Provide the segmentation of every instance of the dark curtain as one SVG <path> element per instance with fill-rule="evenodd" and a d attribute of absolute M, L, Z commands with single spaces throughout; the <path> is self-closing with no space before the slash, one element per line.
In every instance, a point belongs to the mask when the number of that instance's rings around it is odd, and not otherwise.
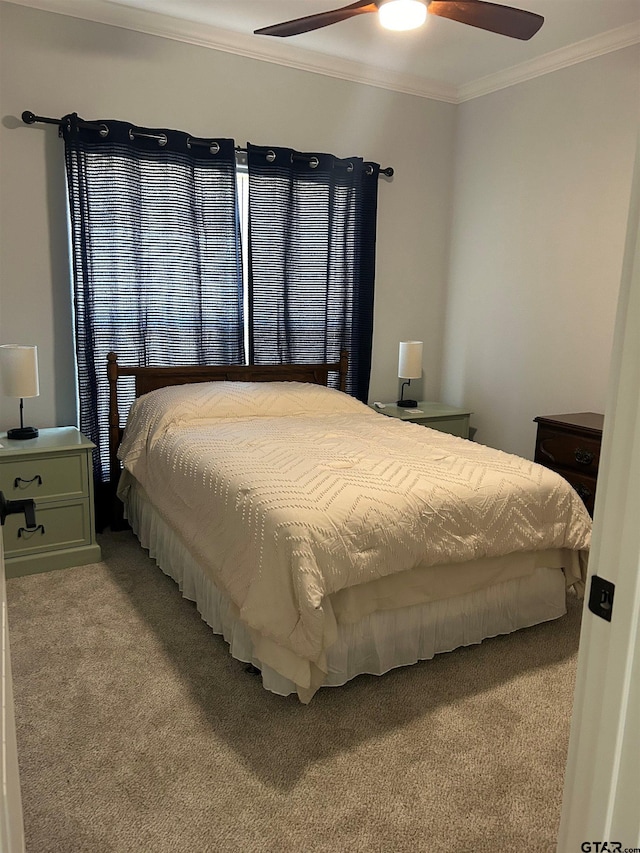
<path fill-rule="evenodd" d="M 370 374 L 373 319 L 377 193 L 379 166 L 356 157 L 342 160 L 327 154 L 305 154 L 284 148 L 248 145 L 249 197 L 249 264 L 250 360 L 252 364 L 338 361 L 340 348 L 349 349 L 350 361 L 347 391 L 363 401 L 367 400 Z"/>
<path fill-rule="evenodd" d="M 106 378 L 106 355 L 111 350 L 116 351 L 121 365 L 222 364 L 243 363 L 242 273 L 233 139 L 198 140 L 183 132 L 139 128 L 124 122 L 98 121 L 87 127 L 75 114 L 64 119 L 61 130 L 64 139 L 71 222 L 80 430 L 96 444 L 96 479 L 108 480 L 108 388 Z M 133 394 L 132 384 L 120 412 L 124 422 Z"/>

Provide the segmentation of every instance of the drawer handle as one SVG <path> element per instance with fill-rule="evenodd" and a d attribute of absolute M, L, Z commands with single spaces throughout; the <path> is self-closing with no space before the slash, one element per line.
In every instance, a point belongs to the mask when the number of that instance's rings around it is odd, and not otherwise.
<path fill-rule="evenodd" d="M 28 485 L 34 482 L 38 485 L 42 485 L 42 478 L 40 475 L 36 475 L 30 479 L 24 479 L 20 477 L 16 477 L 14 481 L 14 488 L 20 488 L 21 484 Z"/>
<path fill-rule="evenodd" d="M 18 530 L 18 538 L 30 538 L 31 535 L 40 532 L 42 536 L 45 534 L 45 530 L 44 525 L 40 524 L 35 527 L 29 528 L 20 527 Z"/>
<path fill-rule="evenodd" d="M 574 489 L 583 500 L 590 498 L 592 494 L 591 490 L 582 484 L 579 483 L 574 485 Z"/>
<path fill-rule="evenodd" d="M 574 454 L 575 461 L 579 464 L 584 465 L 589 465 L 593 462 L 594 454 L 588 451 L 583 449 L 577 448 Z"/>

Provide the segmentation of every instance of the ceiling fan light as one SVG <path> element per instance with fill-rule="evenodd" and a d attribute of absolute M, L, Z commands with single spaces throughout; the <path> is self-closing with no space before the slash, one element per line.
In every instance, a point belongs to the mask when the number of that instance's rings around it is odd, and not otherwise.
<path fill-rule="evenodd" d="M 385 0 L 379 4 L 378 14 L 381 25 L 388 29 L 399 31 L 414 29 L 419 27 L 425 22 L 427 15 L 427 6 L 425 0 Z"/>

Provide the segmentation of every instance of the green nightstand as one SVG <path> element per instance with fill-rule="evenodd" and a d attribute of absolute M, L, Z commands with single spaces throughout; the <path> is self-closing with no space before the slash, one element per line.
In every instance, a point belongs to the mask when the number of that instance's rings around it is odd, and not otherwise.
<path fill-rule="evenodd" d="M 384 415 L 413 423 L 427 426 L 450 434 L 468 439 L 470 430 L 469 422 L 472 411 L 453 407 L 436 402 L 419 401 L 417 408 L 402 408 L 392 403 L 372 404 L 371 408 Z"/>
<path fill-rule="evenodd" d="M 26 528 L 24 515 L 11 515 L 7 517 L 4 529 L 6 577 L 13 577 L 96 562 L 101 560 L 100 546 L 96 543 L 91 455 L 94 445 L 74 427 L 41 429 L 37 438 L 25 440 L 8 440 L 6 433 L 0 435 L 0 489 L 7 499 L 33 498 L 36 506 L 36 528 Z"/>

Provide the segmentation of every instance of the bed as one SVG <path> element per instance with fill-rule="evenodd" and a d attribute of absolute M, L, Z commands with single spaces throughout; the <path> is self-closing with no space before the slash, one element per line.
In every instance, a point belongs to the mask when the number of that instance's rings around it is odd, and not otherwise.
<path fill-rule="evenodd" d="M 347 353 L 334 363 L 314 365 L 150 368 L 120 366 L 112 352 L 108 364 L 110 391 L 109 433 L 112 474 L 128 520 L 142 545 L 196 606 L 213 631 L 223 635 L 233 656 L 256 667 L 267 690 L 309 702 L 320 686 L 339 686 L 360 673 L 376 674 L 565 615 L 567 588 L 583 593 L 592 521 L 575 491 L 559 475 L 533 462 L 422 426 L 387 418 L 344 393 Z M 135 398 L 123 433 L 119 410 L 119 382 L 135 381 Z M 338 388 L 327 387 L 334 374 Z"/>

